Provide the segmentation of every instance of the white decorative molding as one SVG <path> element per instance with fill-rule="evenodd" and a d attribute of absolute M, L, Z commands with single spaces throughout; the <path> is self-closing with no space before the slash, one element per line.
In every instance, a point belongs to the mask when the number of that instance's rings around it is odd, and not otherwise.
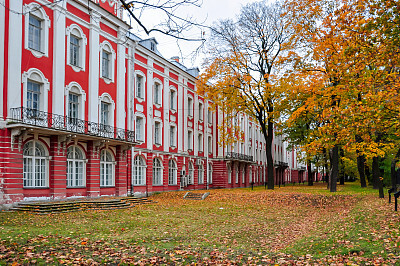
<path fill-rule="evenodd" d="M 70 26 L 66 28 L 67 44 L 67 54 L 66 58 L 67 62 L 67 65 L 71 66 L 75 72 L 85 71 L 86 59 L 86 51 L 87 39 L 81 28 L 76 24 L 71 24 Z M 71 34 L 77 37 L 81 40 L 81 46 L 79 52 L 79 66 L 72 65 L 70 61 L 70 38 Z"/>
<path fill-rule="evenodd" d="M 137 111 L 142 112 L 144 111 L 144 109 L 143 105 L 139 104 L 135 104 L 137 105 L 135 106 Z"/>
<path fill-rule="evenodd" d="M 23 94 L 23 106 L 26 107 L 27 86 L 28 80 L 36 82 L 42 84 L 41 88 L 40 109 L 41 111 L 48 112 L 48 93 L 50 89 L 50 84 L 48 80 L 40 70 L 35 68 L 32 68 L 22 74 Z"/>
<path fill-rule="evenodd" d="M 161 113 L 162 114 L 159 110 L 155 110 L 154 112 L 154 116 L 157 117 L 161 117 Z"/>
<path fill-rule="evenodd" d="M 113 49 L 112 45 L 106 40 L 100 44 L 99 50 L 100 54 L 99 53 L 100 69 L 100 76 L 107 84 L 114 83 L 115 75 L 115 67 L 116 53 Z M 105 51 L 111 54 L 110 66 L 109 73 L 110 77 L 103 77 L 102 74 L 103 65 L 102 64 L 102 55 L 103 51 Z"/>
<path fill-rule="evenodd" d="M 65 98 L 66 108 L 68 108 L 69 104 L 68 105 L 69 99 L 69 93 L 71 92 L 77 94 L 79 97 L 79 119 L 84 120 L 85 116 L 85 110 L 86 94 L 85 92 L 80 85 L 76 82 L 70 82 L 65 88 Z M 68 110 L 66 110 L 66 115 L 68 115 Z"/>

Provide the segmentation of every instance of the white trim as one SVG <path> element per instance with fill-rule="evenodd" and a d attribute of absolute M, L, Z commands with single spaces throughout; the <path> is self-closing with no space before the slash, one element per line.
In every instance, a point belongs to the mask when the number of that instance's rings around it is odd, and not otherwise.
<path fill-rule="evenodd" d="M 178 95 L 178 91 L 176 87 L 172 85 L 169 87 L 169 91 L 168 96 L 170 104 L 169 106 L 170 108 L 169 109 L 172 113 L 176 113 L 178 108 L 177 107 L 178 102 L 177 99 Z M 175 94 L 172 100 L 172 104 L 171 103 L 171 91 L 174 91 L 175 93 Z M 170 107 L 172 106 L 173 104 L 173 108 Z"/>
<path fill-rule="evenodd" d="M 161 108 L 163 104 L 163 86 L 164 88 L 163 84 L 160 79 L 156 78 L 153 78 L 153 103 L 157 108 Z M 159 103 L 156 103 L 155 100 L 155 96 L 156 82 L 159 86 L 160 84 L 159 91 L 159 95 L 158 99 Z"/>
<path fill-rule="evenodd" d="M 29 4 L 25 4 L 23 8 L 23 12 L 25 15 L 25 49 L 31 51 L 34 56 L 39 58 L 43 56 L 48 57 L 49 43 L 49 28 L 51 27 L 51 23 L 50 19 L 47 15 L 43 8 L 37 3 L 33 2 Z M 41 50 L 39 51 L 29 48 L 29 18 L 31 14 L 33 14 L 42 20 L 43 24 L 42 30 L 43 36 L 41 36 Z"/>
<path fill-rule="evenodd" d="M 0 0 L 0 39 L 5 40 L 5 0 Z M 0 69 L 2 69 L 2 71 L 0 71 L 0 81 L 4 81 L 4 62 L 5 56 L 4 51 L 5 41 L 0 41 Z M 4 100 L 3 96 L 5 88 L 3 86 L 4 82 L 0 82 L 0 121 L 4 120 L 3 119 L 3 110 Z"/>
<path fill-rule="evenodd" d="M 85 34 L 84 34 L 82 29 L 76 24 L 72 24 L 66 28 L 67 44 L 66 52 L 66 57 L 67 65 L 71 66 L 74 71 L 76 72 L 85 71 L 86 59 L 86 53 L 87 39 Z M 76 37 L 80 39 L 79 60 L 79 65 L 77 66 L 71 64 L 70 59 L 70 37 L 72 32 L 75 30 L 79 32 L 79 36 L 72 34 Z"/>
<path fill-rule="evenodd" d="M 134 73 L 134 87 L 135 91 L 134 92 L 134 96 L 138 101 L 139 102 L 144 102 L 146 98 L 146 86 L 145 86 L 147 79 L 146 75 L 140 70 L 135 70 Z M 142 97 L 138 97 L 137 94 L 137 79 L 138 74 L 142 79 Z"/>
<path fill-rule="evenodd" d="M 112 105 L 112 109 L 110 113 L 109 121 L 110 121 L 109 125 L 114 127 L 114 121 L 115 107 L 115 103 L 111 96 L 107 93 L 103 93 L 98 99 L 98 114 L 99 122 L 97 123 L 100 123 L 101 116 L 100 111 L 101 113 L 101 102 L 105 102 L 110 104 Z"/>
<path fill-rule="evenodd" d="M 134 117 L 135 127 L 135 140 L 141 143 L 144 143 L 146 140 L 146 130 L 145 132 L 146 125 L 146 117 L 143 113 L 139 112 L 136 112 Z M 140 131 L 141 135 L 139 136 L 143 137 L 141 139 L 137 138 L 136 139 L 137 133 L 136 125 L 137 119 L 138 117 L 142 119 L 143 122 L 141 132 Z"/>
<path fill-rule="evenodd" d="M 22 106 L 26 107 L 27 86 L 28 80 L 34 81 L 39 83 L 42 84 L 41 89 L 40 107 L 40 111 L 48 112 L 48 93 L 50 89 L 50 84 L 48 80 L 40 70 L 35 68 L 32 68 L 22 74 L 23 94 L 23 102 Z"/>
<path fill-rule="evenodd" d="M 111 44 L 106 40 L 102 42 L 99 47 L 100 74 L 100 78 L 104 80 L 106 84 L 114 83 L 115 75 L 115 67 L 116 53 L 113 49 Z M 102 54 L 103 50 L 111 54 L 111 57 L 109 69 L 109 73 L 110 77 L 103 77 L 102 74 L 102 67 L 103 69 L 102 62 Z M 108 46 L 108 50 L 107 48 Z"/>
<path fill-rule="evenodd" d="M 80 96 L 79 99 L 79 119 L 84 120 L 85 120 L 85 110 L 86 94 L 85 92 L 80 85 L 76 82 L 70 82 L 65 88 L 65 96 L 66 110 L 65 114 L 68 115 L 69 98 L 69 94 L 73 88 L 77 88 L 78 89 L 78 93 L 75 94 L 78 94 Z"/>

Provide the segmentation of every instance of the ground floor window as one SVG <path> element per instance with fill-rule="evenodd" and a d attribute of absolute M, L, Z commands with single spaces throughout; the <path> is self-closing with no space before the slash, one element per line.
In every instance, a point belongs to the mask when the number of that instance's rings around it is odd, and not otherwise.
<path fill-rule="evenodd" d="M 85 185 L 85 159 L 83 151 L 78 147 L 76 146 L 70 146 L 67 150 L 67 187 L 84 187 Z"/>
<path fill-rule="evenodd" d="M 169 185 L 176 185 L 177 183 L 177 169 L 176 162 L 174 160 L 170 160 L 169 163 L 169 173 L 168 175 Z"/>
<path fill-rule="evenodd" d="M 109 150 L 104 150 L 101 152 L 100 163 L 100 186 L 105 187 L 111 187 L 115 185 L 114 180 L 115 178 L 114 173 L 114 169 L 115 163 L 111 154 Z"/>
<path fill-rule="evenodd" d="M 48 158 L 47 151 L 42 144 L 37 141 L 29 141 L 24 145 L 23 154 L 23 183 L 24 187 L 29 188 L 39 188 L 48 187 Z"/>
<path fill-rule="evenodd" d="M 155 158 L 153 161 L 153 185 L 162 185 L 162 164 L 160 160 L 161 159 Z"/>
<path fill-rule="evenodd" d="M 145 178 L 146 170 L 145 161 L 141 156 L 137 156 L 134 160 L 133 179 L 133 185 L 145 185 Z"/>

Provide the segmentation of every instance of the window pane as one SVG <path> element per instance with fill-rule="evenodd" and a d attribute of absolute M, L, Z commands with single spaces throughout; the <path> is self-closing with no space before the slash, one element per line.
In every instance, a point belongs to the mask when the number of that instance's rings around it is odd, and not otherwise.
<path fill-rule="evenodd" d="M 29 32 L 28 47 L 35 50 L 40 51 L 41 51 L 41 37 L 42 25 L 42 21 L 36 17 L 32 16 L 34 15 L 29 15 Z"/>
<path fill-rule="evenodd" d="M 110 78 L 110 54 L 107 52 L 103 50 L 102 53 L 102 77 L 109 78 Z"/>
<path fill-rule="evenodd" d="M 70 64 L 75 66 L 79 66 L 79 57 L 80 43 L 80 39 L 72 35 L 70 35 Z"/>

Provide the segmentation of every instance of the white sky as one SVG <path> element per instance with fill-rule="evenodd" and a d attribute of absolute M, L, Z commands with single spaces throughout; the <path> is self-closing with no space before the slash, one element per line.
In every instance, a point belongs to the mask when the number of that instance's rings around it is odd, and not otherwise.
<path fill-rule="evenodd" d="M 234 18 L 238 15 L 242 6 L 250 2 L 254 2 L 256 0 L 203 0 L 202 8 L 190 7 L 191 8 L 186 7 L 179 10 L 179 15 L 184 17 L 191 16 L 199 23 L 208 25 L 212 25 L 212 23 L 221 19 Z M 181 56 L 180 51 L 175 39 L 164 35 L 155 33 L 148 36 L 142 31 L 138 31 L 132 30 L 132 32 L 138 35 L 142 38 L 145 39 L 149 37 L 155 37 L 159 43 L 157 48 L 166 59 L 168 59 L 174 56 L 179 56 L 182 63 L 188 67 L 199 67 L 201 70 L 201 65 L 203 58 L 200 54 L 197 58 L 193 58 L 192 53 L 200 44 L 200 42 L 195 42 L 179 41 L 179 42 L 183 57 Z M 155 13 L 151 14 L 143 14 L 141 19 L 147 26 L 157 22 L 156 19 L 157 15 Z M 195 28 L 184 37 L 191 38 L 201 38 L 201 30 Z M 207 39 L 207 30 L 205 36 Z"/>

